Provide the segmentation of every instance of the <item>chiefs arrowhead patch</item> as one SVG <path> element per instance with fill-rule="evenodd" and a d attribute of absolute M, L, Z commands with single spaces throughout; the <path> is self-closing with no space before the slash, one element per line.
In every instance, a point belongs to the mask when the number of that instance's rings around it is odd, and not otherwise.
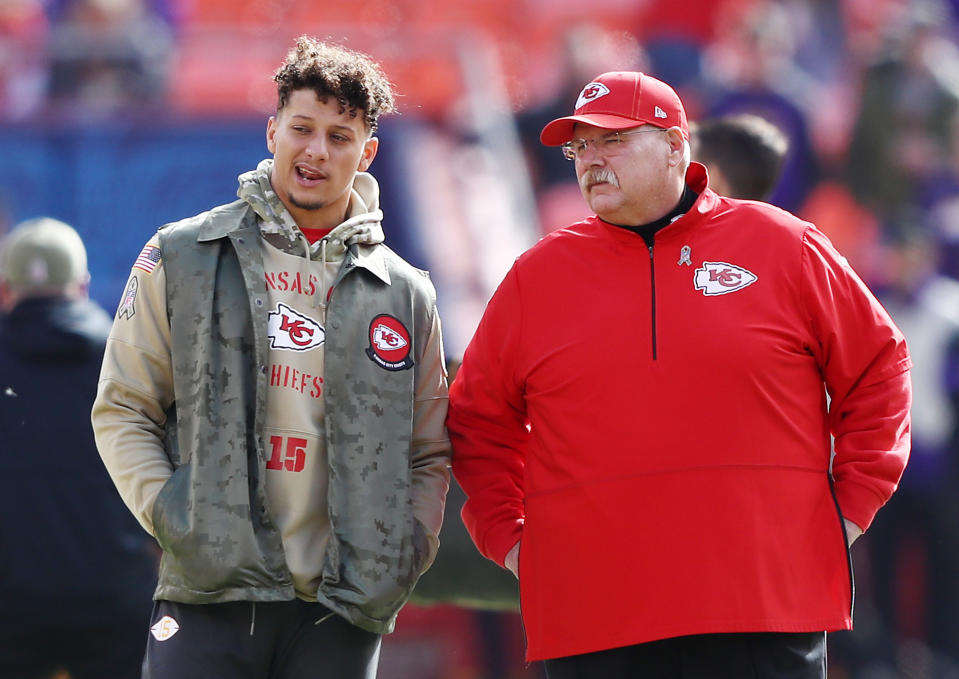
<path fill-rule="evenodd" d="M 410 356 L 412 346 L 409 332 L 401 321 L 390 315 L 383 314 L 376 317 L 371 321 L 369 329 L 369 347 L 365 350 L 368 357 L 382 368 L 393 371 L 405 370 L 413 366 L 413 361 Z"/>
<path fill-rule="evenodd" d="M 722 262 L 703 262 L 702 266 L 694 271 L 694 284 L 696 290 L 701 290 L 705 296 L 713 296 L 731 293 L 742 289 L 757 281 L 758 277 L 750 271 L 738 266 Z"/>

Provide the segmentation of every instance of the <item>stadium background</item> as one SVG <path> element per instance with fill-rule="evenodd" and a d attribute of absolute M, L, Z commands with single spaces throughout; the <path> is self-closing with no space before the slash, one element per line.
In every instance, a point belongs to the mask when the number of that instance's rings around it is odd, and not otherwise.
<path fill-rule="evenodd" d="M 382 120 L 380 153 L 372 169 L 382 184 L 388 243 L 415 264 L 431 270 L 437 286 L 449 357 L 462 353 L 488 297 L 514 257 L 544 233 L 584 214 L 570 167 L 554 148 L 543 154 L 535 135 L 550 118 L 568 113 L 579 89 L 591 76 L 607 70 L 641 69 L 667 80 L 680 91 L 692 120 L 737 111 L 757 112 L 783 128 L 792 142 L 782 181 L 771 201 L 820 225 L 900 319 L 917 354 L 917 389 L 930 404 L 916 423 L 917 450 L 898 497 L 854 550 L 858 582 L 857 631 L 831 640 L 832 677 L 947 677 L 959 674 L 959 609 L 938 610 L 955 599 L 959 508 L 947 498 L 955 494 L 957 385 L 942 384 L 940 368 L 954 358 L 948 341 L 928 339 L 959 331 L 959 218 L 957 1 L 953 0 L 596 0 L 391 0 L 300 2 L 289 0 L 0 0 L 0 232 L 24 218 L 48 214 L 75 225 L 89 246 L 93 297 L 111 311 L 116 307 L 131 261 L 158 226 L 233 199 L 238 175 L 265 157 L 265 121 L 275 105 L 271 75 L 297 34 L 313 34 L 374 55 L 397 86 L 401 115 Z M 540 676 L 540 668 L 522 664 L 522 628 L 516 613 L 443 606 L 410 606 L 384 645 L 381 677 L 467 679 Z M 456 531 L 460 519 L 451 512 L 447 531 Z"/>

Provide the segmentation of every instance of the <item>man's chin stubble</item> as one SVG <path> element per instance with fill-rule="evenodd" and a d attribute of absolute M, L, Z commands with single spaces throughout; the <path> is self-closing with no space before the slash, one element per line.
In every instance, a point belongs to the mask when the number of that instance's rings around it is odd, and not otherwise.
<path fill-rule="evenodd" d="M 290 194 L 289 198 L 290 204 L 299 209 L 310 211 L 320 210 L 326 206 L 325 202 L 308 203 L 300 201 Z"/>

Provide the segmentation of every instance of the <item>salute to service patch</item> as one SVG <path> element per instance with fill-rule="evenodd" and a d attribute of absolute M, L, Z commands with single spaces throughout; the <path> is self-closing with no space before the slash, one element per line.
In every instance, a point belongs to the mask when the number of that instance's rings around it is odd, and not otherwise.
<path fill-rule="evenodd" d="M 130 279 L 117 314 L 119 318 L 131 319 L 135 313 L 135 302 L 138 290 L 138 280 L 136 275 L 132 275 Z"/>
<path fill-rule="evenodd" d="M 367 356 L 373 361 L 385 369 L 393 371 L 405 370 L 413 366 L 413 362 L 410 356 L 411 347 L 410 334 L 403 324 L 397 319 L 389 315 L 383 314 L 374 318 L 370 324 L 369 333 L 370 344 L 366 351 Z"/>

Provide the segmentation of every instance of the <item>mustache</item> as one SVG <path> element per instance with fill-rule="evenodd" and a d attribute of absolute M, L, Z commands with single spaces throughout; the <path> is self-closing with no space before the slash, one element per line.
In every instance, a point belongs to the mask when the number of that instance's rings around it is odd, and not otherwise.
<path fill-rule="evenodd" d="M 596 184 L 601 183 L 607 183 L 619 189 L 619 183 L 617 178 L 613 171 L 607 168 L 598 168 L 600 169 L 589 170 L 581 176 L 579 182 L 582 189 L 587 189 Z"/>

